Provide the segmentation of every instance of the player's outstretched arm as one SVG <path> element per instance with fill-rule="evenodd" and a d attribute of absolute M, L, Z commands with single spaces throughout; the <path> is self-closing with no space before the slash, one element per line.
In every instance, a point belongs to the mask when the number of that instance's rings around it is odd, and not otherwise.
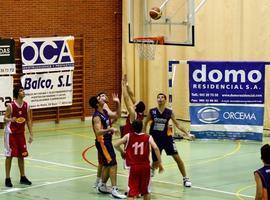
<path fill-rule="evenodd" d="M 108 105 L 105 104 L 105 106 L 107 106 L 103 108 L 107 110 L 107 111 L 110 118 L 115 120 L 116 121 L 119 117 L 120 119 L 121 113 L 121 108 L 120 101 L 118 97 L 118 94 L 114 93 L 112 95 L 112 99 L 115 103 L 116 101 L 117 107 L 116 111 L 112 111 L 109 109 L 106 109 L 106 107 L 108 108 Z"/>
<path fill-rule="evenodd" d="M 177 128 L 179 130 L 183 133 L 185 134 L 181 135 L 186 139 L 193 140 L 195 139 L 195 136 L 189 133 L 189 131 L 184 128 L 184 127 L 179 124 L 175 117 L 174 113 L 172 111 L 172 113 L 171 117 L 172 121 Z"/>
<path fill-rule="evenodd" d="M 125 159 L 125 152 L 121 146 L 122 144 L 126 144 L 126 143 L 128 140 L 129 134 L 126 134 L 125 136 L 117 140 L 114 144 L 115 149 L 120 152 L 122 158 Z"/>
<path fill-rule="evenodd" d="M 134 108 L 134 104 L 131 103 L 129 99 L 128 91 L 127 90 L 126 83 L 123 78 L 122 83 L 122 91 L 124 102 L 130 116 L 130 120 L 131 122 L 135 120 L 136 118 L 136 113 Z"/>
<path fill-rule="evenodd" d="M 136 100 L 134 94 L 131 89 L 128 83 L 127 79 L 127 75 L 125 73 L 122 80 L 125 84 L 125 85 L 127 92 L 128 97 L 131 99 L 133 106 L 136 102 Z"/>
<path fill-rule="evenodd" d="M 150 144 L 154 151 L 157 158 L 157 162 L 154 163 L 154 168 L 158 168 L 159 169 L 159 173 L 163 172 L 164 170 L 161 160 L 161 157 L 159 149 L 153 139 L 152 136 L 150 136 L 149 141 Z"/>
<path fill-rule="evenodd" d="M 146 133 L 148 123 L 151 121 L 151 117 L 150 112 L 149 110 L 147 117 L 144 119 L 143 132 Z"/>

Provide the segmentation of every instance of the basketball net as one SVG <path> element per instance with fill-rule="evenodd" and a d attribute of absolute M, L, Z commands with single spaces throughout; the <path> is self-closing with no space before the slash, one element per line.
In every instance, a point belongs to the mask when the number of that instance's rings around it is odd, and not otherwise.
<path fill-rule="evenodd" d="M 156 45 L 159 44 L 164 44 L 164 37 L 162 36 L 158 36 L 160 37 L 142 37 L 134 38 L 134 42 L 140 58 L 146 60 L 153 60 L 155 59 Z"/>

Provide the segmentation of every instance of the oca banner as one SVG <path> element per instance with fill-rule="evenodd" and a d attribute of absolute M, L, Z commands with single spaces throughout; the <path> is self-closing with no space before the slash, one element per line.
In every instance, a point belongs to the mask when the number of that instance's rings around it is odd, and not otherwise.
<path fill-rule="evenodd" d="M 74 70 L 74 36 L 68 36 L 66 37 L 58 37 L 36 38 L 20 38 L 21 46 L 22 67 L 23 73 L 40 72 L 56 71 L 69 70 Z"/>
<path fill-rule="evenodd" d="M 6 109 L 7 104 L 11 102 L 12 101 L 13 91 L 13 77 L 11 76 L 4 76 L 0 78 L 0 122 L 4 122 L 4 117 Z"/>
<path fill-rule="evenodd" d="M 52 107 L 65 106 L 72 105 L 73 87 L 73 74 L 72 70 L 67 72 L 51 73 L 36 74 L 32 74 L 21 76 L 21 82 L 25 92 L 25 99 L 29 104 L 31 109 L 34 109 Z"/>
<path fill-rule="evenodd" d="M 196 135 L 197 138 L 220 139 L 237 139 L 262 141 L 264 108 L 264 90 L 265 68 L 266 62 L 221 62 L 199 61 L 189 61 L 190 105 L 191 132 Z"/>

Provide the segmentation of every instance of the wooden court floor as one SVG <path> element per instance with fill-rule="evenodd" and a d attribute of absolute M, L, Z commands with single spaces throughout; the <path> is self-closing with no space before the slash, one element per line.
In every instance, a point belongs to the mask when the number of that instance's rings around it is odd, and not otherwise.
<path fill-rule="evenodd" d="M 91 129 L 89 120 L 82 122 L 78 120 L 70 120 L 68 121 L 61 121 L 60 124 L 48 123 L 35 123 L 33 129 L 35 134 L 33 143 L 28 146 L 30 155 L 26 160 L 26 174 L 33 184 L 32 186 L 24 186 L 19 184 L 19 174 L 16 158 L 13 161 L 11 176 L 14 187 L 10 190 L 4 186 L 5 171 L 4 170 L 4 163 L 5 159 L 1 151 L 0 158 L 0 199 L 11 200 L 72 200 L 77 199 L 84 200 L 95 200 L 112 199 L 107 195 L 98 194 L 92 186 L 96 177 L 97 152 L 94 146 L 94 135 Z M 162 159 L 165 169 L 164 174 L 157 174 L 152 180 L 152 199 L 161 200 L 179 199 L 188 200 L 209 200 L 254 199 L 255 191 L 255 184 L 253 176 L 253 171 L 262 165 L 259 152 L 262 143 L 255 142 L 233 141 L 206 141 L 198 140 L 190 142 L 183 140 L 176 142 L 179 153 L 186 165 L 187 172 L 193 183 L 193 188 L 184 188 L 182 184 L 182 178 L 172 158 L 167 156 L 163 151 Z M 118 185 L 121 191 L 125 192 L 127 185 L 127 171 L 123 169 L 123 162 L 118 154 Z M 2 139 L 0 143 L 3 150 L 3 129 L 0 129 Z M 263 143 L 269 143 L 269 138 L 265 138 Z"/>

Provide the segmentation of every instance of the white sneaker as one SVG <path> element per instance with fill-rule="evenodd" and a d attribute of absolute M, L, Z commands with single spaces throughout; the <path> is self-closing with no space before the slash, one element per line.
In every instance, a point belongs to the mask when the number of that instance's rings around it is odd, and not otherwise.
<path fill-rule="evenodd" d="M 127 198 L 126 195 L 121 194 L 118 189 L 119 188 L 113 188 L 111 193 L 112 197 L 120 199 L 126 199 Z"/>
<path fill-rule="evenodd" d="M 191 187 L 192 185 L 191 180 L 190 182 L 189 178 L 185 177 L 183 179 L 183 185 L 186 187 Z"/>
<path fill-rule="evenodd" d="M 97 190 L 99 192 L 105 194 L 110 194 L 110 192 L 107 187 L 106 184 L 102 183 L 98 185 Z"/>

